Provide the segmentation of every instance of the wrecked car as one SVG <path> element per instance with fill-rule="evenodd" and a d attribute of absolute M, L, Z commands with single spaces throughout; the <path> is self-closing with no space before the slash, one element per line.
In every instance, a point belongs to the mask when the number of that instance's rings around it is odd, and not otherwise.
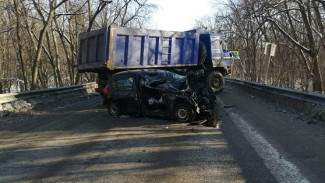
<path fill-rule="evenodd" d="M 180 122 L 190 122 L 195 118 L 199 116 L 215 116 L 215 95 L 211 89 L 204 84 L 200 79 L 205 76 L 198 71 L 189 72 L 186 77 L 169 71 L 159 70 L 130 70 L 114 74 L 110 79 L 107 85 L 102 91 L 104 102 L 107 106 L 108 112 L 113 116 L 118 116 L 122 114 L 128 114 L 137 116 L 160 117 L 164 117 L 176 119 Z"/>

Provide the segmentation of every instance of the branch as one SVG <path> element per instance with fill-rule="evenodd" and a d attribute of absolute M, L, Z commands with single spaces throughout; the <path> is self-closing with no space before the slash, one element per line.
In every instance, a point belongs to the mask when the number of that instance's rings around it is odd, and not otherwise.
<path fill-rule="evenodd" d="M 62 0 L 61 2 L 54 7 L 54 9 L 56 9 L 60 6 L 67 1 L 69 0 Z"/>
<path fill-rule="evenodd" d="M 54 17 L 54 19 L 58 18 L 60 16 L 69 15 L 73 16 L 74 15 L 79 15 L 86 14 L 86 12 L 76 13 L 78 12 L 85 6 L 87 2 L 85 2 L 82 6 L 72 13 L 66 13 L 56 14 Z"/>
<path fill-rule="evenodd" d="M 97 8 L 96 12 L 95 13 L 89 22 L 89 26 L 87 30 L 87 32 L 90 32 L 92 26 L 95 20 L 95 19 L 100 12 L 104 9 L 106 5 L 112 3 L 112 1 L 101 1 L 101 2 Z"/>
<path fill-rule="evenodd" d="M 315 29 L 317 28 L 312 27 L 313 32 L 315 32 L 322 40 L 323 36 L 323 34 L 319 31 Z"/>
<path fill-rule="evenodd" d="M 80 13 L 60 13 L 55 15 L 54 18 L 55 19 L 59 17 L 60 16 L 70 16 L 79 15 L 86 14 L 86 12 L 82 12 Z"/>
<path fill-rule="evenodd" d="M 145 6 L 145 4 L 147 1 L 147 0 L 143 3 L 141 3 L 137 0 L 133 0 L 140 6 Z"/>
<path fill-rule="evenodd" d="M 298 47 L 304 51 L 310 53 L 311 51 L 310 49 L 302 45 L 290 35 L 277 24 L 277 22 L 274 22 L 276 21 L 270 18 L 268 18 L 264 21 L 266 22 L 270 22 L 277 27 L 282 34 L 291 42 Z"/>
<path fill-rule="evenodd" d="M 36 2 L 35 1 L 35 0 L 32 1 L 34 2 L 32 2 L 36 10 L 41 17 L 44 24 L 45 24 L 46 21 L 44 16 L 43 15 L 41 9 L 43 8 Z"/>
<path fill-rule="evenodd" d="M 53 58 L 45 46 L 42 44 L 42 47 L 45 52 L 47 56 L 50 60 L 53 60 Z M 39 41 L 39 40 L 33 31 L 31 30 L 32 35 L 33 35 L 35 40 L 38 41 Z"/>
<path fill-rule="evenodd" d="M 5 30 L 0 30 L 0 33 L 4 33 L 8 32 L 12 29 L 14 28 L 12 27 L 9 28 Z"/>
<path fill-rule="evenodd" d="M 324 9 L 325 9 L 325 1 L 323 0 L 314 0 L 317 2 L 321 3 Z"/>

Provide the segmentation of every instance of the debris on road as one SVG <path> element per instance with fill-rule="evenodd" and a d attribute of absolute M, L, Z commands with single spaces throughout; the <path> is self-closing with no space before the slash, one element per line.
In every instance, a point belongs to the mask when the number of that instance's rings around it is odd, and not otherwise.
<path fill-rule="evenodd" d="M 310 120 L 305 123 L 309 124 L 317 124 L 317 121 L 315 120 Z"/>
<path fill-rule="evenodd" d="M 203 119 L 205 120 L 193 121 L 189 124 L 191 125 L 201 125 L 207 121 L 207 119 Z"/>
<path fill-rule="evenodd" d="M 237 105 L 224 105 L 224 108 L 232 108 L 236 106 Z"/>

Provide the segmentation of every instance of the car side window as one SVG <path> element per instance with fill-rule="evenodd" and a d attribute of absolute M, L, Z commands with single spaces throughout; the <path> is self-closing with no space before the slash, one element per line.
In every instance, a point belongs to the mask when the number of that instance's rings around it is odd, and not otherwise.
<path fill-rule="evenodd" d="M 134 83 L 134 79 L 133 76 L 128 76 L 130 77 L 126 77 L 118 78 L 112 81 L 112 86 L 114 90 L 123 91 L 133 90 Z"/>

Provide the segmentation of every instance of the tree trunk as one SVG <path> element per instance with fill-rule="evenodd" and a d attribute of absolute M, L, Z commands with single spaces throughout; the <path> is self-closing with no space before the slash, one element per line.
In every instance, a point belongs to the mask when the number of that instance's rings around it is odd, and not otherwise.
<path fill-rule="evenodd" d="M 320 72 L 319 65 L 319 60 L 317 55 L 312 58 L 313 64 L 313 77 L 314 75 L 313 82 L 313 90 L 314 92 L 318 92 L 322 93 L 323 92 L 322 79 Z"/>
<path fill-rule="evenodd" d="M 20 33 L 20 29 L 21 21 L 20 16 L 21 16 L 20 12 L 18 8 L 18 2 L 17 0 L 13 0 L 14 4 L 16 16 L 16 32 L 18 47 L 17 57 L 19 58 L 21 65 L 21 69 L 24 82 L 24 90 L 27 91 L 28 89 L 28 84 L 27 75 L 25 69 L 26 68 L 24 58 L 23 60 L 23 56 L 22 49 L 23 49 L 22 44 Z"/>
<path fill-rule="evenodd" d="M 43 49 L 47 55 L 50 62 L 51 67 L 52 67 L 54 79 L 55 85 L 55 87 L 59 87 L 59 83 L 58 78 L 56 71 L 56 65 L 54 59 L 54 57 L 51 51 L 52 50 L 50 40 L 51 40 L 48 32 L 46 35 L 46 37 L 48 49 L 43 45 Z"/>
<path fill-rule="evenodd" d="M 61 69 L 60 65 L 61 66 L 59 54 L 59 48 L 57 42 L 57 40 L 54 33 L 54 29 L 52 32 L 52 34 L 53 40 L 55 53 L 56 57 L 55 55 L 54 63 L 55 67 L 54 68 L 54 73 L 56 73 L 57 81 L 60 87 L 64 86 L 63 85 L 63 83 L 61 75 Z"/>
<path fill-rule="evenodd" d="M 33 62 L 32 73 L 32 81 L 31 90 L 36 89 L 37 85 L 38 76 L 38 72 L 39 70 L 41 57 L 43 41 L 44 41 L 46 34 L 51 22 L 53 19 L 55 12 L 53 8 L 51 8 L 47 19 L 45 24 L 42 30 L 41 30 L 39 39 L 37 49 L 35 58 Z"/>
<path fill-rule="evenodd" d="M 38 73 L 40 65 L 41 56 L 43 43 L 46 36 L 48 30 L 52 22 L 55 15 L 55 10 L 60 6 L 66 2 L 68 0 L 63 0 L 59 3 L 57 5 L 56 1 L 57 2 L 56 0 L 49 1 L 50 6 L 48 16 L 46 20 L 45 19 L 42 13 L 41 7 L 39 5 L 35 0 L 33 0 L 33 4 L 36 10 L 42 18 L 44 23 L 44 25 L 41 31 L 40 30 L 40 35 L 38 40 L 38 44 L 35 58 L 33 62 L 32 71 L 32 84 L 31 88 L 34 89 L 36 88 L 39 74 Z"/>
<path fill-rule="evenodd" d="M 3 63 L 2 58 L 0 58 L 0 94 L 4 93 L 3 92 L 3 85 L 2 81 L 3 75 L 3 71 L 2 67 Z M 2 52 L 4 51 L 2 50 L 1 50 Z"/>
<path fill-rule="evenodd" d="M 82 73 L 78 72 L 77 71 L 75 84 L 80 84 L 81 82 Z"/>

